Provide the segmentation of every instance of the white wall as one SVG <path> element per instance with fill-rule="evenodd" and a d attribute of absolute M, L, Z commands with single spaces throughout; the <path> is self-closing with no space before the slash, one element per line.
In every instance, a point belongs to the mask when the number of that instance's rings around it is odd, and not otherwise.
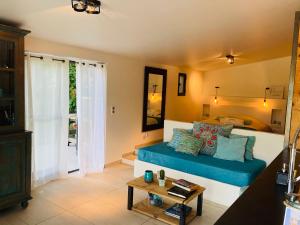
<path fill-rule="evenodd" d="M 289 79 L 289 74 L 291 58 L 289 57 L 280 58 L 244 65 L 238 66 L 234 66 L 230 68 L 223 69 L 206 72 L 204 73 L 202 94 L 205 96 L 210 96 L 215 95 L 215 91 L 214 87 L 219 85 L 219 94 L 223 96 L 255 97 L 257 98 L 264 97 L 265 88 L 275 85 L 283 85 L 285 88 L 285 96 L 287 96 L 288 87 Z"/>
<path fill-rule="evenodd" d="M 183 69 L 179 71 L 179 68 L 171 68 L 167 70 L 173 75 L 168 77 L 167 95 L 166 112 L 166 119 L 172 120 L 176 120 L 184 122 L 190 122 L 200 120 L 202 112 L 201 95 L 203 83 L 203 74 L 200 72 L 187 69 Z M 187 77 L 186 96 L 177 96 L 178 72 L 187 72 Z"/>
<path fill-rule="evenodd" d="M 287 86 L 290 60 L 290 57 L 282 58 L 271 60 L 219 70 L 203 73 L 189 69 L 165 65 L 160 65 L 126 57 L 101 52 L 47 41 L 28 36 L 25 40 L 25 47 L 26 51 L 45 53 L 60 56 L 73 57 L 104 62 L 107 64 L 108 77 L 107 92 L 107 137 L 106 164 L 121 159 L 122 154 L 133 151 L 135 145 L 141 144 L 162 138 L 163 130 L 158 130 L 149 132 L 147 137 L 141 132 L 142 122 L 142 115 L 144 72 L 144 66 L 155 66 L 167 69 L 168 73 L 166 108 L 166 118 L 170 120 L 175 120 L 189 122 L 201 119 L 202 111 L 202 105 L 206 98 L 214 95 L 214 86 L 221 86 L 220 93 L 222 95 L 235 96 L 262 97 L 264 93 L 264 87 L 272 85 L 283 85 Z M 178 72 L 187 72 L 187 92 L 186 96 L 177 96 Z M 116 114 L 111 116 L 110 111 L 111 106 L 116 106 Z"/>
<path fill-rule="evenodd" d="M 202 103 L 210 104 L 210 110 L 211 116 L 226 114 L 234 114 L 251 116 L 271 126 L 271 121 L 272 109 L 280 109 L 282 112 L 280 119 L 282 125 L 279 129 L 282 133 L 284 129 L 286 106 L 286 101 L 288 89 L 291 57 L 284 57 L 275 59 L 258 62 L 245 65 L 235 66 L 228 68 L 205 72 L 203 78 L 202 99 Z M 284 99 L 267 99 L 267 106 L 263 107 L 263 103 L 265 92 L 265 87 L 278 86 L 284 86 Z M 218 91 L 218 104 L 214 104 L 213 100 L 215 95 L 215 87 L 217 86 L 221 87 Z"/>
<path fill-rule="evenodd" d="M 98 61 L 107 63 L 108 78 L 107 83 L 107 134 L 106 163 L 114 162 L 121 159 L 122 154 L 133 151 L 135 145 L 144 143 L 159 139 L 162 139 L 163 130 L 158 130 L 149 132 L 147 137 L 141 132 L 142 122 L 142 113 L 144 78 L 144 69 L 145 65 L 162 67 L 168 69 L 168 74 L 166 108 L 166 118 L 185 121 L 186 120 L 195 120 L 199 114 L 200 102 L 196 93 L 200 91 L 201 73 L 180 69 L 176 67 L 159 65 L 125 57 L 77 47 L 47 41 L 30 37 L 25 38 L 25 50 L 38 53 L 43 53 L 61 56 L 72 57 Z M 187 97 L 177 97 L 177 80 L 178 72 L 188 72 L 188 79 L 189 85 Z M 110 111 L 112 106 L 116 106 L 116 114 L 111 116 Z"/>

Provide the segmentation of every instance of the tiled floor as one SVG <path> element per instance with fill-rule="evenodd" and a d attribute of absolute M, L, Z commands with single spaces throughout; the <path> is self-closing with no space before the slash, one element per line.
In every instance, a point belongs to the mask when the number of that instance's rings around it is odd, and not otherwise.
<path fill-rule="evenodd" d="M 126 207 L 127 199 L 127 191 L 126 182 L 133 178 L 133 168 L 123 164 L 119 164 L 105 169 L 104 174 L 91 175 L 85 178 L 75 177 L 71 177 L 51 182 L 34 190 L 32 194 L 34 199 L 30 201 L 28 208 L 24 210 L 19 207 L 11 208 L 0 212 L 0 225 L 33 225 L 37 224 L 42 225 L 143 225 L 163 225 L 163 223 L 131 211 L 127 211 Z M 203 215 L 192 222 L 191 225 L 208 225 L 213 224 L 222 214 L 227 208 L 205 200 L 203 208 Z M 135 190 L 134 196 L 136 201 L 141 200 L 147 195 L 143 192 Z M 194 207 L 196 202 L 191 202 Z"/>

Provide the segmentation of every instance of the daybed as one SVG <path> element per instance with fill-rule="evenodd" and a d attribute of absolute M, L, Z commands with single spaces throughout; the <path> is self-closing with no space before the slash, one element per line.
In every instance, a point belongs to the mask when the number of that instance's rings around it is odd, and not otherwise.
<path fill-rule="evenodd" d="M 139 149 L 138 158 L 135 162 L 134 173 L 136 177 L 143 175 L 145 169 L 150 169 L 156 172 L 161 169 L 165 169 L 167 176 L 177 179 L 182 178 L 206 187 L 204 198 L 224 205 L 230 206 L 239 196 L 246 187 L 250 185 L 253 181 L 263 170 L 282 150 L 284 138 L 283 135 L 238 129 L 233 129 L 232 133 L 249 136 L 256 136 L 256 142 L 254 148 L 254 160 L 242 162 L 223 160 L 204 155 L 195 156 L 173 151 L 175 150 L 168 146 L 166 142 L 172 139 L 173 128 L 178 128 L 191 129 L 194 124 L 166 120 L 164 130 L 164 143 L 157 144 L 152 146 Z"/>

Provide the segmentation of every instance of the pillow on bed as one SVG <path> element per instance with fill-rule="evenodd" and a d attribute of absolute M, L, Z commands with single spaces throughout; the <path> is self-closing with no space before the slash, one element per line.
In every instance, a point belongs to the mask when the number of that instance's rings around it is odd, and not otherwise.
<path fill-rule="evenodd" d="M 181 141 L 182 136 L 185 134 L 193 135 L 193 131 L 191 130 L 176 128 L 174 128 L 173 131 L 173 135 L 171 140 L 168 144 L 168 146 L 175 148 L 176 148 Z"/>
<path fill-rule="evenodd" d="M 256 137 L 254 136 L 246 136 L 234 134 L 232 134 L 231 133 L 230 138 L 234 139 L 235 138 L 247 138 L 247 141 L 245 149 L 245 159 L 248 160 L 253 160 L 253 149 L 256 139 Z"/>
<path fill-rule="evenodd" d="M 183 134 L 181 137 L 180 141 L 177 146 L 175 150 L 177 152 L 181 152 L 187 154 L 191 154 L 195 156 L 197 156 L 199 153 L 202 147 L 204 142 L 202 138 L 199 139 L 195 137 L 191 134 Z"/>
<path fill-rule="evenodd" d="M 227 160 L 235 161 L 244 162 L 245 149 L 247 141 L 247 138 L 228 138 L 218 135 L 217 149 L 215 155 L 212 157 Z"/>
<path fill-rule="evenodd" d="M 237 127 L 244 127 L 244 120 L 242 119 L 231 117 L 223 117 L 225 118 L 221 118 L 220 121 L 221 124 L 231 124 Z"/>
<path fill-rule="evenodd" d="M 196 138 L 200 139 L 201 137 L 204 141 L 204 144 L 200 152 L 202 154 L 211 155 L 211 156 L 215 154 L 217 146 L 217 135 L 226 136 L 224 137 L 229 137 L 233 128 L 233 125 L 222 125 L 210 124 L 199 122 L 194 122 L 193 129 L 193 134 Z"/>

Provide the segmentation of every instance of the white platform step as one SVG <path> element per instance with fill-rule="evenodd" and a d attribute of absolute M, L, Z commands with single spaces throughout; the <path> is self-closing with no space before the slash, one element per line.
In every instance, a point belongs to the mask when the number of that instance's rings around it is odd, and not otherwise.
<path fill-rule="evenodd" d="M 122 157 L 122 163 L 132 166 L 134 166 L 134 161 L 136 158 L 136 156 L 133 152 L 132 154 L 128 154 L 128 155 Z"/>

